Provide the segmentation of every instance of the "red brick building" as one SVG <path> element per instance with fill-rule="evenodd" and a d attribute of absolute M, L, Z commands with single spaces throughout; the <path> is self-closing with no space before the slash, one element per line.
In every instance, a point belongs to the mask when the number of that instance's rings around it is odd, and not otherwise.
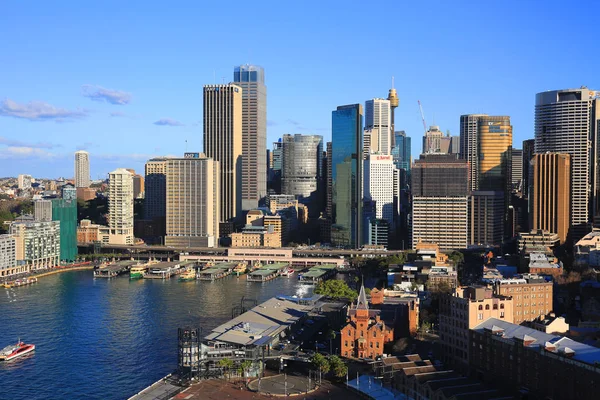
<path fill-rule="evenodd" d="M 385 322 L 380 318 L 380 310 L 369 310 L 366 294 L 365 294 L 364 285 L 361 289 L 356 305 L 351 305 L 348 311 L 348 323 L 341 331 L 341 355 L 345 357 L 364 358 L 370 358 L 374 359 L 383 354 L 384 344 L 393 340 L 393 328 L 386 326 Z"/>

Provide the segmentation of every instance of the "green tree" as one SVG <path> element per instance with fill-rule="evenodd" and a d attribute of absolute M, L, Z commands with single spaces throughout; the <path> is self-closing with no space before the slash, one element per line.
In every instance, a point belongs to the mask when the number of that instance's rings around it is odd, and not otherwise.
<path fill-rule="evenodd" d="M 239 370 L 243 376 L 244 378 L 246 374 L 249 371 L 252 366 L 252 361 L 248 360 L 244 360 L 240 365 Z"/>
<path fill-rule="evenodd" d="M 220 360 L 218 364 L 223 370 L 227 378 L 229 377 L 229 373 L 231 369 L 232 367 L 233 369 L 234 364 L 233 360 L 226 358 L 224 358 Z"/>
<path fill-rule="evenodd" d="M 318 284 L 314 291 L 316 294 L 320 294 L 333 299 L 348 299 L 352 301 L 358 297 L 358 293 L 354 290 L 349 287 L 346 282 L 342 280 L 333 279 L 331 280 L 323 281 Z"/>
<path fill-rule="evenodd" d="M 328 373 L 330 369 L 330 364 L 326 357 L 319 353 L 315 353 L 312 358 L 311 361 L 312 366 L 316 369 L 320 371 L 324 374 Z"/>
<path fill-rule="evenodd" d="M 458 251 L 452 251 L 448 256 L 451 261 L 456 265 L 458 265 L 464 263 L 465 257 L 464 259 L 464 254 Z"/>
<path fill-rule="evenodd" d="M 333 354 L 332 349 L 332 341 L 336 338 L 336 334 L 334 330 L 330 329 L 329 329 L 326 334 L 326 338 L 328 338 L 330 342 L 330 354 Z"/>
<path fill-rule="evenodd" d="M 329 357 L 329 369 L 333 374 L 336 378 L 341 378 L 345 377 L 348 371 L 348 367 L 345 364 L 338 356 L 333 355 Z"/>

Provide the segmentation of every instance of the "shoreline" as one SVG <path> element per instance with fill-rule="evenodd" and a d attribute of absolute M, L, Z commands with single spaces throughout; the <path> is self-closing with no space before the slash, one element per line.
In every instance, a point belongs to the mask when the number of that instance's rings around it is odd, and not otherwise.
<path fill-rule="evenodd" d="M 89 270 L 93 270 L 95 265 L 84 265 L 86 266 L 68 267 L 60 268 L 56 268 L 50 271 L 45 272 L 38 274 L 33 273 L 25 274 L 24 276 L 16 277 L 8 277 L 0 282 L 2 284 L 8 284 L 15 281 L 16 279 L 20 279 L 35 278 L 37 279 L 49 276 L 66 272 L 80 271 Z"/>

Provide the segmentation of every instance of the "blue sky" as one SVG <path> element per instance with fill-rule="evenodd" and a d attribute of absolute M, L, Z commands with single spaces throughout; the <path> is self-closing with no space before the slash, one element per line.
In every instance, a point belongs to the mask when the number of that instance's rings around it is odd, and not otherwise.
<path fill-rule="evenodd" d="M 393 1 L 370 2 L 334 1 L 181 2 L 117 1 L 4 2 L 0 14 L 0 135 L 0 177 L 28 173 L 38 177 L 73 176 L 73 152 L 83 148 L 90 152 L 92 178 L 97 178 L 118 167 L 133 168 L 142 173 L 145 160 L 156 155 L 179 155 L 187 149 L 202 151 L 202 85 L 231 81 L 234 65 L 252 63 L 264 66 L 268 91 L 268 146 L 284 133 L 322 134 L 326 140 L 331 137 L 331 112 L 337 106 L 387 96 L 393 75 L 401 103 L 396 112 L 396 129 L 404 129 L 413 139 L 413 157 L 420 152 L 423 129 L 416 100 L 422 101 L 427 122 L 458 135 L 460 114 L 477 113 L 512 116 L 515 148 L 532 135 L 535 92 L 583 85 L 600 90 L 600 46 L 594 19 L 600 9 L 596 2 L 522 1 Z"/>

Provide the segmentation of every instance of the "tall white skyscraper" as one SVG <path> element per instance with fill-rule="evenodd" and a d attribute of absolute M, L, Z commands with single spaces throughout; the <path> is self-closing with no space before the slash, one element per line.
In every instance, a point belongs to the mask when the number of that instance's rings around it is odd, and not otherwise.
<path fill-rule="evenodd" d="M 134 201 L 133 192 L 133 177 L 131 173 L 125 169 L 121 168 L 109 173 L 109 244 L 134 244 L 134 236 L 133 232 L 134 226 L 133 218 L 134 212 L 133 205 Z"/>
<path fill-rule="evenodd" d="M 394 191 L 395 167 L 392 155 L 374 154 L 372 152 L 367 160 L 364 161 L 364 197 L 375 202 L 375 218 L 387 220 L 390 226 L 394 226 Z"/>
<path fill-rule="evenodd" d="M 370 131 L 370 142 L 369 153 L 373 152 L 377 152 L 381 154 L 387 155 L 391 154 L 392 144 L 392 138 L 391 109 L 389 100 L 378 98 L 366 101 L 365 108 L 365 132 Z M 377 134 L 377 139 L 373 138 Z"/>
<path fill-rule="evenodd" d="M 85 151 L 81 150 L 76 152 L 75 153 L 75 188 L 80 188 L 78 187 L 86 188 L 90 186 L 90 176 L 89 157 L 89 153 Z"/>

